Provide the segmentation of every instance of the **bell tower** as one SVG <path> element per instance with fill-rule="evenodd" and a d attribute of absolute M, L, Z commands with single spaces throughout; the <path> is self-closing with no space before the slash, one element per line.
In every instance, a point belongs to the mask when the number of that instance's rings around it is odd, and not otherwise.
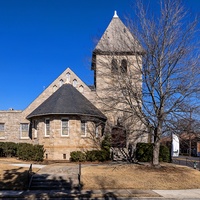
<path fill-rule="evenodd" d="M 92 70 L 94 70 L 94 83 L 99 102 L 100 109 L 105 110 L 104 113 L 108 116 L 113 119 L 113 123 L 117 123 L 118 118 L 120 118 L 119 113 L 116 113 L 116 106 L 122 106 L 121 102 L 113 102 L 120 98 L 121 95 L 119 91 L 122 86 L 120 81 L 130 78 L 130 74 L 135 74 L 136 67 L 136 63 L 139 55 L 141 59 L 142 48 L 138 42 L 130 31 L 119 18 L 116 11 L 115 11 L 112 19 L 96 46 L 93 52 L 92 59 Z"/>

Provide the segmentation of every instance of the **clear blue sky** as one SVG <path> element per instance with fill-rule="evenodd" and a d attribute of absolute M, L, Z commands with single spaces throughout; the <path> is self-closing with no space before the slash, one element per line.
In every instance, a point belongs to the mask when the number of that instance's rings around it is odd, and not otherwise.
<path fill-rule="evenodd" d="M 125 17 L 132 11 L 132 0 L 0 0 L 0 88 L 1 92 L 0 99 L 0 110 L 5 110 L 12 108 L 19 110 L 25 109 L 44 89 L 68 67 L 69 67 L 87 84 L 93 84 L 93 73 L 90 69 L 90 64 L 92 52 L 95 46 L 94 39 L 100 37 L 105 30 L 113 16 L 115 9 L 123 22 Z M 200 12 L 200 0 L 185 0 L 187 6 L 194 14 Z M 150 0 L 156 2 L 158 0 Z"/>

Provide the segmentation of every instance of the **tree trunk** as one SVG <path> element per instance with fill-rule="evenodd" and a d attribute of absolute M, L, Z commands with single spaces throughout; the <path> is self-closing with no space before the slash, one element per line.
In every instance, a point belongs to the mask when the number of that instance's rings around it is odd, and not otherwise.
<path fill-rule="evenodd" d="M 162 131 L 161 132 L 162 128 L 161 129 L 162 125 L 160 124 L 159 123 L 158 128 L 155 129 L 154 134 L 154 138 L 153 153 L 153 160 L 152 162 L 153 166 L 158 167 L 160 166 L 159 160 L 160 144 L 160 138 Z"/>
<path fill-rule="evenodd" d="M 153 163 L 152 163 L 154 167 L 155 165 L 155 167 L 160 165 L 159 160 L 159 155 L 160 145 L 160 141 L 157 139 L 153 146 Z"/>

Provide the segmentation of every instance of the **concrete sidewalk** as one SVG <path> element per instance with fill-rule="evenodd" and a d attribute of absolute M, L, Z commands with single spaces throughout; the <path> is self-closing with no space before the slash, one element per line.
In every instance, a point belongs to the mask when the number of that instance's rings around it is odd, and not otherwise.
<path fill-rule="evenodd" d="M 145 200 L 145 199 L 149 200 L 158 199 L 165 199 L 165 200 L 169 199 L 173 200 L 174 199 L 183 199 L 187 200 L 198 199 L 200 200 L 200 189 L 178 190 L 141 190 L 125 189 L 127 190 L 121 189 L 116 189 L 114 190 L 80 190 L 82 191 L 74 190 L 57 190 L 39 191 L 35 190 L 29 191 L 0 191 L 0 198 L 3 199 L 31 199 L 29 200 L 38 199 L 96 199 L 94 200 L 103 199 L 141 199 Z"/>

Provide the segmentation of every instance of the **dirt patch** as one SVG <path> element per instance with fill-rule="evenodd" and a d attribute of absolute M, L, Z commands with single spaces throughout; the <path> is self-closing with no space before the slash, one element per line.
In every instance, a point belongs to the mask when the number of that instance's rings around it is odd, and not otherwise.
<path fill-rule="evenodd" d="M 82 168 L 82 178 L 83 184 L 84 189 L 99 189 L 97 188 L 111 189 L 118 188 L 125 189 L 129 188 L 130 189 L 195 189 L 200 188 L 200 171 L 192 169 L 187 167 L 179 166 L 172 164 L 162 164 L 160 169 L 156 169 L 148 165 L 123 164 L 125 165 L 114 165 L 94 166 L 90 166 Z"/>

